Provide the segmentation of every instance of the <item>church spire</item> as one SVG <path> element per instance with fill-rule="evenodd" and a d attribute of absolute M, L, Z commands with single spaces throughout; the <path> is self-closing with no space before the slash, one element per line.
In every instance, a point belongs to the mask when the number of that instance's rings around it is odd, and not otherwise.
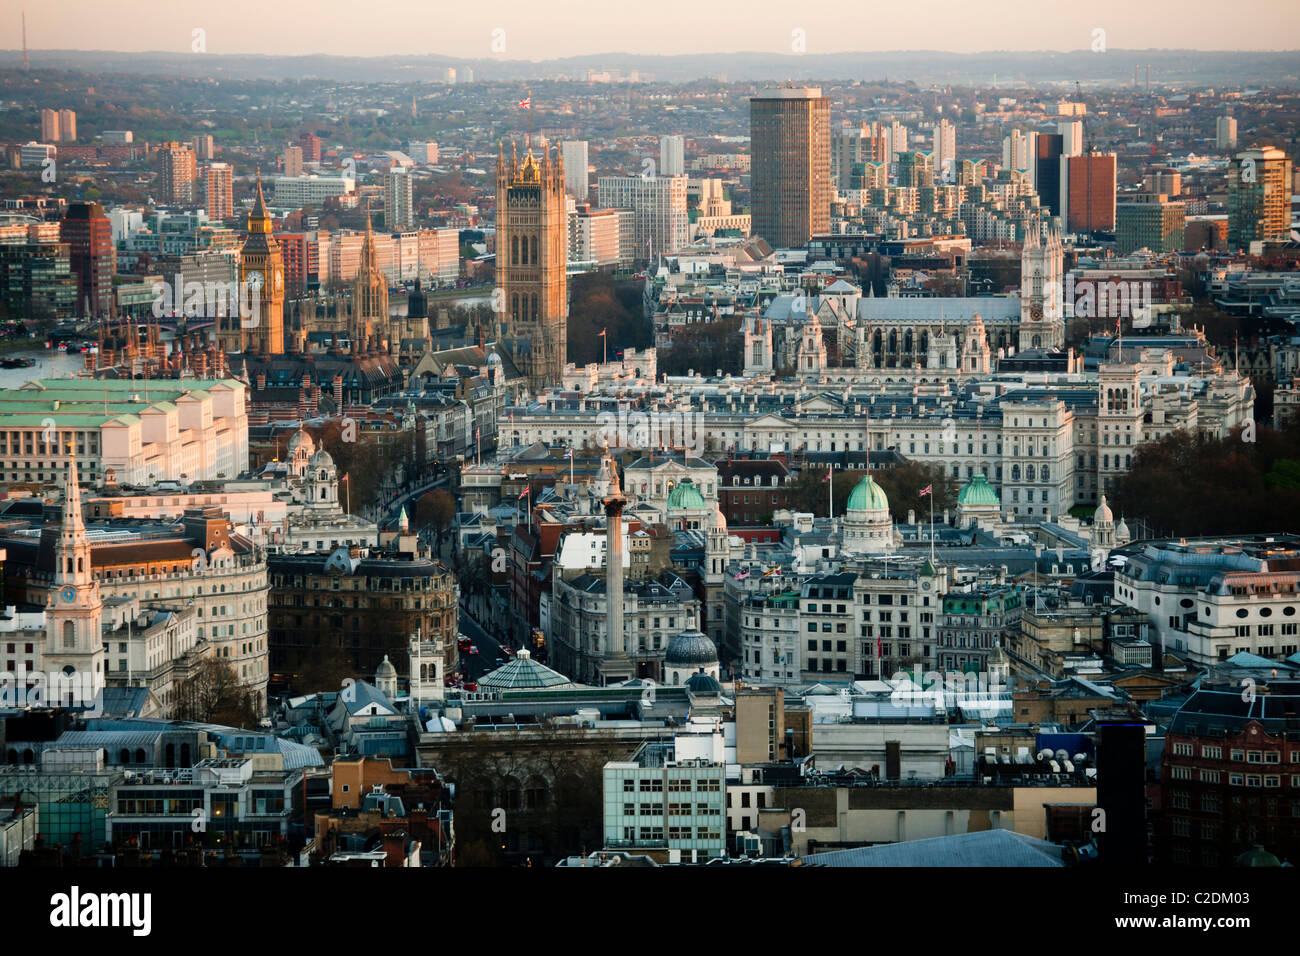
<path fill-rule="evenodd" d="M 70 445 L 69 450 L 69 461 L 65 488 L 64 523 L 65 531 L 75 534 L 84 533 L 84 525 L 81 502 L 81 497 L 75 455 Z"/>

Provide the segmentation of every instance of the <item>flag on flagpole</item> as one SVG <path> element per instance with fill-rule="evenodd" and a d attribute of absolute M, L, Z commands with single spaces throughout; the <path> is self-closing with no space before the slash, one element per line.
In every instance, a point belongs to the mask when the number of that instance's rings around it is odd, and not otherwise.
<path fill-rule="evenodd" d="M 605 337 L 607 332 L 607 329 L 601 329 L 603 330 L 599 333 L 599 337 Z"/>
<path fill-rule="evenodd" d="M 518 108 L 523 109 L 531 109 L 531 96 L 530 94 L 518 103 Z"/>
<path fill-rule="evenodd" d="M 349 480 L 349 473 L 346 473 L 341 477 L 340 482 Z"/>
<path fill-rule="evenodd" d="M 928 485 L 923 489 L 920 492 L 919 496 L 926 496 L 932 494 L 932 485 Z"/>
<path fill-rule="evenodd" d="M 747 570 L 740 572 L 736 573 L 734 577 L 735 580 L 744 580 L 750 576 L 750 572 Z"/>
<path fill-rule="evenodd" d="M 523 499 L 528 493 L 531 487 L 526 486 L 523 491 L 521 491 L 516 500 Z"/>
<path fill-rule="evenodd" d="M 832 473 L 829 469 L 826 474 L 821 483 L 826 483 L 830 481 Z"/>

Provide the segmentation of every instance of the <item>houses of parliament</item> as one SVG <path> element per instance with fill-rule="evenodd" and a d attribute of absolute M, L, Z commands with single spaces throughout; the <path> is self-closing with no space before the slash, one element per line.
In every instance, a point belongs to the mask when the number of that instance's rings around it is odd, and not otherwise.
<path fill-rule="evenodd" d="M 239 284 L 257 296 L 242 296 L 238 315 L 222 321 L 217 336 L 232 371 L 264 387 L 292 389 L 307 381 L 329 385 L 342 377 L 346 401 L 364 404 L 404 388 L 403 369 L 432 348 L 426 298 L 418 281 L 405 316 L 390 317 L 388 282 L 379 265 L 369 212 L 357 275 L 348 288 L 336 294 L 312 295 L 286 302 L 283 253 L 275 238 L 259 175 L 255 201 L 248 218 L 248 237 L 239 253 Z M 557 151 L 520 157 L 512 144 L 509 160 L 498 150 L 496 264 L 492 325 L 464 330 L 464 342 L 496 341 L 510 356 L 534 393 L 560 382 L 566 358 L 568 308 L 566 210 L 563 160 Z"/>

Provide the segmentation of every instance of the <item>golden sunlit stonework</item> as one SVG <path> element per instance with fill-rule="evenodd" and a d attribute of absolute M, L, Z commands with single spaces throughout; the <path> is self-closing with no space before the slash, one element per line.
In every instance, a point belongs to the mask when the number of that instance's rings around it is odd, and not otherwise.
<path fill-rule="evenodd" d="M 532 391 L 559 383 L 566 358 L 568 304 L 566 265 L 567 260 L 565 175 L 561 153 L 546 150 L 538 161 L 530 149 L 521 163 L 513 145 L 508 162 L 499 146 L 496 191 L 496 291 L 494 305 L 498 310 L 498 322 L 504 324 L 515 364 L 527 374 Z"/>

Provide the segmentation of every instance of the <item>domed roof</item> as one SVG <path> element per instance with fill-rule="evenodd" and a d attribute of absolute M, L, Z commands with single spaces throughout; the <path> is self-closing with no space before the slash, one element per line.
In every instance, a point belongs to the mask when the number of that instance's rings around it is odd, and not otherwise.
<path fill-rule="evenodd" d="M 1130 536 L 1130 530 L 1126 522 L 1122 516 L 1116 527 L 1116 536 Z"/>
<path fill-rule="evenodd" d="M 1253 848 L 1239 855 L 1236 861 L 1236 866 L 1247 867 L 1280 867 L 1281 863 L 1276 856 L 1266 850 L 1260 844 L 1255 844 Z"/>
<path fill-rule="evenodd" d="M 314 443 L 309 433 L 299 429 L 290 439 L 287 448 L 290 458 L 302 446 L 308 453 L 312 452 L 315 448 Z"/>
<path fill-rule="evenodd" d="M 314 453 L 309 461 L 310 468 L 331 468 L 335 467 L 335 463 L 331 455 L 323 448 Z"/>
<path fill-rule="evenodd" d="M 996 491 L 988 482 L 986 475 L 982 473 L 976 473 L 961 490 L 958 496 L 958 506 L 967 508 L 980 507 L 991 507 L 1000 510 L 1000 500 Z"/>
<path fill-rule="evenodd" d="M 664 664 L 675 666 L 693 666 L 717 663 L 718 659 L 717 649 L 712 640 L 698 630 L 686 630 L 671 639 L 666 648 Z"/>
<path fill-rule="evenodd" d="M 709 674 L 702 672 L 698 672 L 685 681 L 685 686 L 694 694 L 701 696 L 719 696 L 722 689 L 718 681 Z"/>
<path fill-rule="evenodd" d="M 847 498 L 846 511 L 888 511 L 889 505 L 887 496 L 870 475 L 866 475 L 854 488 Z"/>
<path fill-rule="evenodd" d="M 668 498 L 667 507 L 669 511 L 696 510 L 702 510 L 706 508 L 706 503 L 698 488 L 691 479 L 685 478 L 673 488 Z"/>
<path fill-rule="evenodd" d="M 712 514 L 710 516 L 710 528 L 719 530 L 723 532 L 727 531 L 727 524 L 726 519 L 719 506 L 715 504 Z"/>
<path fill-rule="evenodd" d="M 389 660 L 386 654 L 383 660 L 376 670 L 376 681 L 388 678 L 397 678 L 397 673 L 396 668 Z"/>
<path fill-rule="evenodd" d="M 499 354 L 493 352 L 488 355 L 486 363 L 489 366 L 501 366 L 503 363 Z"/>
<path fill-rule="evenodd" d="M 1099 523 L 1105 522 L 1109 523 L 1113 522 L 1113 514 L 1107 503 L 1106 495 L 1102 494 L 1100 503 L 1094 514 L 1094 522 Z"/>

